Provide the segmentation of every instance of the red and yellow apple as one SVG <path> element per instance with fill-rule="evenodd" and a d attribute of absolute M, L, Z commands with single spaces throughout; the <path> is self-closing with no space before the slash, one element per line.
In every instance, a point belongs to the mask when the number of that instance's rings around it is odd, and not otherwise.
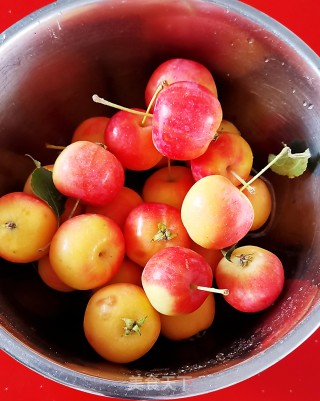
<path fill-rule="evenodd" d="M 203 178 L 196 182 L 188 192 L 183 202 L 181 210 L 181 215 L 182 221 L 188 233 L 193 241 L 204 248 L 213 249 L 221 249 L 229 247 L 235 244 L 247 234 L 251 228 L 254 217 L 253 207 L 247 197 L 226 177 L 219 175 L 211 175 Z"/>
<path fill-rule="evenodd" d="M 76 141 L 67 146 L 59 155 L 55 161 L 52 174 L 53 183 L 56 187 L 63 195 L 74 198 L 79 199 L 87 204 L 98 205 L 103 205 L 107 202 L 112 200 L 117 196 L 124 184 L 124 171 L 122 165 L 115 156 L 101 145 L 88 141 Z"/>
<path fill-rule="evenodd" d="M 232 253 L 230 260 L 223 258 L 219 263 L 216 269 L 215 277 L 218 288 L 228 288 L 229 292 L 225 299 L 228 303 L 236 309 L 243 312 L 258 312 L 267 308 L 272 305 L 281 293 L 284 285 L 284 269 L 281 261 L 273 252 L 257 246 L 247 245 L 235 249 Z"/>
<path fill-rule="evenodd" d="M 206 176 L 214 174 L 222 175 L 226 177 L 235 185 L 239 185 L 240 182 L 238 176 L 243 181 L 247 180 L 252 168 L 253 162 L 253 154 L 250 146 L 246 140 L 241 136 L 236 134 L 226 132 L 221 134 L 220 134 L 212 141 L 204 154 L 197 158 L 191 161 L 191 168 L 194 179 L 198 180 Z"/>
<path fill-rule="evenodd" d="M 193 312 L 200 307 L 207 297 L 209 293 L 198 289 L 197 286 L 207 287 L 211 287 L 213 279 L 213 275 L 211 267 L 203 257 L 194 251 L 190 249 L 182 247 L 169 247 L 159 251 L 150 258 L 143 270 L 142 275 L 142 285 L 151 303 L 157 311 L 165 315 L 173 316 Z"/>

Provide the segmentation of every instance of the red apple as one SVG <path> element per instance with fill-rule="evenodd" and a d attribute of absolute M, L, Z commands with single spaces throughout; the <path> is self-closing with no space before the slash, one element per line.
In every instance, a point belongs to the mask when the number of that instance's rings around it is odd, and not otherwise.
<path fill-rule="evenodd" d="M 212 270 L 210 266 L 202 256 L 190 249 L 182 247 L 169 247 L 158 252 L 150 258 L 143 270 L 142 275 L 142 285 L 151 303 L 160 313 L 171 316 L 193 312 L 200 307 L 207 297 L 209 293 L 197 289 L 196 286 L 211 287 L 213 278 Z"/>
<path fill-rule="evenodd" d="M 86 213 L 95 213 L 104 215 L 112 219 L 118 224 L 121 229 L 123 229 L 125 221 L 130 211 L 143 202 L 142 197 L 134 190 L 125 186 L 120 190 L 118 195 L 112 200 L 101 206 L 86 205 L 85 210 Z"/>
<path fill-rule="evenodd" d="M 102 205 L 112 200 L 117 196 L 124 184 L 124 171 L 122 165 L 115 156 L 101 145 L 88 141 L 77 141 L 67 146 L 59 155 L 54 164 L 52 176 L 54 184 L 61 193 L 67 196 L 82 200 L 85 203 L 95 205 Z"/>
<path fill-rule="evenodd" d="M 142 191 L 142 196 L 145 202 L 156 202 L 165 203 L 180 209 L 184 198 L 186 194 L 195 181 L 192 175 L 190 168 L 184 166 L 174 165 L 176 166 L 164 167 L 157 170 L 148 177 L 145 182 Z"/>
<path fill-rule="evenodd" d="M 143 116 L 120 110 L 112 116 L 106 129 L 104 139 L 107 149 L 116 156 L 125 168 L 133 170 L 146 170 L 155 166 L 163 157 L 155 147 L 152 138 L 152 123 L 151 118 L 147 118 L 143 124 L 144 117 Z M 144 111 L 139 109 L 142 113 Z"/>
<path fill-rule="evenodd" d="M 129 214 L 126 220 L 123 231 L 125 239 L 126 251 L 126 255 L 137 264 L 144 267 L 150 257 L 162 249 L 166 247 L 178 246 L 189 247 L 192 242 L 181 220 L 180 210 L 172 206 L 166 204 L 150 202 L 144 202 L 133 209 Z"/>
<path fill-rule="evenodd" d="M 72 137 L 71 142 L 73 142 L 81 140 L 85 140 L 97 143 L 104 143 L 104 134 L 107 126 L 109 122 L 109 118 L 104 116 L 97 116 L 91 117 L 86 119 L 79 124 L 76 128 L 74 132 Z"/>
<path fill-rule="evenodd" d="M 175 82 L 182 81 L 194 81 L 206 87 L 217 97 L 217 90 L 214 78 L 209 70 L 204 65 L 193 60 L 177 58 L 165 61 L 156 68 L 150 77 L 146 86 L 145 95 L 146 104 L 149 105 L 150 102 L 157 89 L 164 81 L 169 85 Z"/>
<path fill-rule="evenodd" d="M 224 299 L 236 309 L 243 312 L 258 312 L 267 308 L 274 303 L 282 291 L 284 284 L 284 270 L 281 260 L 273 253 L 261 247 L 251 245 L 247 245 L 235 249 L 232 254 L 230 261 L 225 258 L 222 259 L 217 266 L 215 276 L 218 288 L 227 288 L 230 292 Z"/>
<path fill-rule="evenodd" d="M 242 136 L 226 132 L 218 135 L 215 140 L 211 142 L 205 153 L 199 157 L 191 161 L 191 168 L 193 176 L 196 181 L 208 175 L 217 174 L 223 175 L 229 179 L 234 185 L 239 185 L 239 183 L 246 180 L 251 172 L 253 161 L 253 154 L 250 146 L 246 140 Z M 241 181 L 236 177 L 240 177 Z"/>
<path fill-rule="evenodd" d="M 154 109 L 152 123 L 152 135 L 154 144 L 161 154 L 173 160 L 189 160 L 198 157 L 204 153 L 213 139 L 220 124 L 222 119 L 222 111 L 220 103 L 216 97 L 205 87 L 194 82 L 183 81 L 176 82 L 164 88 L 158 95 Z"/>

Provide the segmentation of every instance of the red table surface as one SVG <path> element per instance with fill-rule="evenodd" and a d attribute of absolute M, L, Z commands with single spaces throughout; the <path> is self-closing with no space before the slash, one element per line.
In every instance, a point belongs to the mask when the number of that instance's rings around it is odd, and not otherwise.
<path fill-rule="evenodd" d="M 245 381 L 225 389 L 206 395 L 189 398 L 190 401 L 202 401 L 207 400 L 218 401 L 242 401 L 299 401 L 303 400 L 314 401 L 320 401 L 319 373 L 316 365 L 320 357 L 320 328 L 315 333 L 294 351 L 279 362 L 257 375 Z M 47 379 L 25 367 L 0 350 L 0 401 L 100 401 L 101 397 L 76 390 Z M 246 0 L 245 3 L 257 8 L 275 19 L 284 25 L 297 35 L 318 54 L 320 54 L 320 39 L 318 26 L 320 14 L 316 11 L 317 7 L 316 0 L 306 2 L 301 0 L 280 1 L 276 0 Z M 48 0 L 1 0 L 0 7 L 0 33 L 8 27 L 31 12 L 52 2 Z"/>

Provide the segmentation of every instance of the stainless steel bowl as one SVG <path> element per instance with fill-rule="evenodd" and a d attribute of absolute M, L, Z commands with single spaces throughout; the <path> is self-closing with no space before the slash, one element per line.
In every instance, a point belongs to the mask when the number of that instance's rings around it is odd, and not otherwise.
<path fill-rule="evenodd" d="M 319 285 L 320 281 L 320 190 L 318 161 L 320 152 L 320 62 L 316 54 L 291 32 L 267 16 L 237 1 L 217 0 L 208 1 L 192 0 L 126 0 L 63 0 L 50 5 L 27 17 L 0 35 L 0 194 L 21 188 L 33 166 L 25 153 L 35 155 L 43 164 L 53 162 L 55 155 L 44 147 L 45 142 L 66 145 L 76 125 L 89 116 L 111 113 L 105 107 L 92 102 L 91 97 L 94 93 L 129 107 L 143 107 L 144 87 L 151 72 L 160 62 L 172 57 L 185 57 L 201 61 L 211 70 L 216 79 L 225 117 L 233 121 L 252 145 L 257 169 L 265 164 L 267 154 L 279 150 L 283 141 L 296 149 L 309 147 L 312 155 L 308 171 L 300 178 L 292 180 L 268 173 L 276 192 L 276 212 L 274 222 L 266 237 L 253 239 L 258 243 L 262 241 L 283 259 L 286 273 L 286 284 L 281 298 L 269 309 L 258 314 L 241 314 L 231 310 L 218 299 L 217 315 L 214 325 L 201 339 L 174 344 L 161 340 L 147 356 L 127 366 L 113 365 L 99 358 L 88 346 L 82 333 L 82 316 L 87 299 L 85 294 L 59 294 L 46 288 L 39 280 L 32 266 L 19 266 L 0 261 L 0 347 L 28 367 L 53 380 L 84 391 L 115 397 L 134 399 L 171 399 L 211 392 L 232 385 L 260 372 L 281 359 L 297 347 L 319 327 L 320 315 Z"/>

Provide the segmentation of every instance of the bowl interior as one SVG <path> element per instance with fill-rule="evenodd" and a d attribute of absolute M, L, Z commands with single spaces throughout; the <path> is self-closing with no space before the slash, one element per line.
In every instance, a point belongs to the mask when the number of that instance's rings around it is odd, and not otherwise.
<path fill-rule="evenodd" d="M 294 35 L 245 5 L 220 1 L 132 1 L 120 2 L 111 1 L 67 1 L 49 6 L 9 30 L 0 47 L 0 166 L 0 194 L 21 189 L 34 164 L 24 154 L 31 154 L 43 164 L 53 163 L 57 153 L 44 147 L 46 143 L 68 145 L 74 129 L 83 119 L 97 115 L 112 115 L 115 111 L 92 102 L 92 95 L 96 93 L 109 100 L 130 107 L 144 107 L 144 88 L 153 69 L 164 60 L 175 57 L 184 57 L 199 61 L 211 70 L 216 80 L 225 118 L 234 122 L 252 146 L 254 153 L 254 167 L 258 170 L 266 164 L 268 154 L 278 152 L 284 142 L 297 151 L 309 147 L 312 155 L 308 170 L 302 177 L 292 180 L 269 172 L 265 175 L 274 185 L 276 197 L 275 219 L 265 235 L 247 237 L 244 242 L 265 245 L 283 259 L 287 283 L 278 302 L 267 310 L 257 314 L 244 314 L 231 309 L 222 298 L 216 297 L 217 309 L 214 325 L 199 339 L 174 343 L 163 339 L 142 359 L 127 366 L 113 365 L 103 360 L 94 353 L 85 340 L 82 328 L 83 313 L 89 295 L 86 291 L 62 295 L 41 284 L 33 265 L 16 265 L 0 261 L 0 323 L 7 342 L 4 348 L 16 357 L 12 341 L 28 349 L 26 364 L 65 383 L 61 375 L 52 373 L 66 368 L 66 384 L 111 396 L 130 397 L 139 398 L 176 397 L 209 391 L 235 383 L 267 367 L 289 352 L 316 329 L 319 319 L 319 230 L 320 226 L 319 199 L 320 193 L 318 161 L 320 150 L 320 118 L 318 112 L 320 105 L 320 74 L 314 63 L 316 58 Z M 141 186 L 142 176 L 135 174 L 131 185 Z M 187 386 L 180 384 L 185 378 L 196 384 Z"/>

